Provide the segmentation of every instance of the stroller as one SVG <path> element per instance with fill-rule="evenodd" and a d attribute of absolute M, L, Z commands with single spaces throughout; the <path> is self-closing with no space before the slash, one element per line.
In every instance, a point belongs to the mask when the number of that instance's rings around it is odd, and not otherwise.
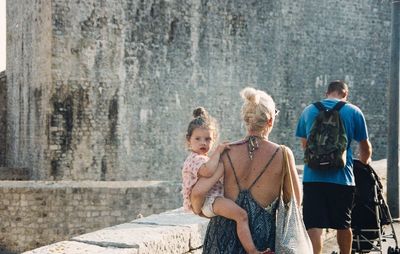
<path fill-rule="evenodd" d="M 379 177 L 371 166 L 364 164 L 358 160 L 354 160 L 353 173 L 354 171 L 356 186 L 355 205 L 352 211 L 352 225 L 353 236 L 352 253 L 364 253 L 375 252 L 382 253 L 382 241 L 386 241 L 386 238 L 394 238 L 395 242 L 395 247 L 389 247 L 387 251 L 388 254 L 400 254 L 400 253 L 391 215 L 383 196 L 383 188 Z M 386 234 L 383 227 L 389 225 L 390 225 L 392 232 L 391 234 Z"/>

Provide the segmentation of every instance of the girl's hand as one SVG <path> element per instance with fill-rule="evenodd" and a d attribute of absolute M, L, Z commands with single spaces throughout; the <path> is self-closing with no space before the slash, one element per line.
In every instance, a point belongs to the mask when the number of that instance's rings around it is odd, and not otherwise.
<path fill-rule="evenodd" d="M 221 154 L 227 149 L 230 149 L 229 143 L 228 142 L 224 142 L 220 144 L 219 144 L 216 149 L 216 153 L 217 151 L 220 155 Z"/>

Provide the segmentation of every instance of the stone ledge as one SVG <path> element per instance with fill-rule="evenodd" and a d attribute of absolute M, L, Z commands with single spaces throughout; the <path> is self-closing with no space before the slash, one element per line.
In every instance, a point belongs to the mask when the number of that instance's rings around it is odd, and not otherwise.
<path fill-rule="evenodd" d="M 200 253 L 200 250 L 209 220 L 192 214 L 186 213 L 181 208 L 175 210 L 135 220 L 131 222 L 118 225 L 75 237 L 68 241 L 59 242 L 23 253 L 28 254 L 42 254 L 49 253 L 68 254 L 89 253 L 106 254 L 145 253 L 151 254 L 158 253 Z"/>
<path fill-rule="evenodd" d="M 50 245 L 46 246 L 30 251 L 24 253 L 38 254 L 39 253 L 49 253 L 82 254 L 86 253 L 89 254 L 94 254 L 92 253 L 101 254 L 138 254 L 138 249 L 128 249 L 108 247 L 102 247 L 90 244 L 83 243 L 72 241 L 63 241 Z"/>
<path fill-rule="evenodd" d="M 75 237 L 68 241 L 59 242 L 23 253 L 24 254 L 47 254 L 51 253 L 62 254 L 79 254 L 83 253 L 112 254 L 133 254 L 176 253 L 202 253 L 201 249 L 208 223 L 208 219 L 203 218 L 189 213 L 185 213 L 182 208 L 139 219 L 126 223 L 82 235 Z M 324 233 L 324 241 L 330 241 L 335 235 L 333 230 L 326 230 Z"/>

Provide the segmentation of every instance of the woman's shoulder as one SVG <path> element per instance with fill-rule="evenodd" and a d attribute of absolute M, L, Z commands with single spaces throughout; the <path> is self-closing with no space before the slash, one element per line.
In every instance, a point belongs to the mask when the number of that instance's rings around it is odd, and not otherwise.
<path fill-rule="evenodd" d="M 246 139 L 239 139 L 241 140 L 231 141 L 229 143 L 229 149 L 225 149 L 223 153 L 221 154 L 221 158 L 226 158 L 226 155 L 228 155 L 228 157 L 237 155 L 239 153 L 242 151 L 248 142 L 248 140 Z"/>
<path fill-rule="evenodd" d="M 288 155 L 289 156 L 293 157 L 294 156 L 292 151 L 291 148 L 283 144 L 277 144 L 280 148 L 282 151 L 286 151 L 286 152 Z"/>
<path fill-rule="evenodd" d="M 290 147 L 287 146 L 283 144 L 279 144 L 272 142 L 270 142 L 273 147 L 274 145 L 275 149 L 279 150 L 283 150 L 282 151 L 284 150 L 290 155 L 288 156 L 293 155 L 293 153 Z"/>
<path fill-rule="evenodd" d="M 276 143 L 272 141 L 268 140 L 267 142 L 270 146 L 271 147 L 272 147 L 276 149 L 287 147 L 285 145 Z"/>
<path fill-rule="evenodd" d="M 230 146 L 240 145 L 244 144 L 249 140 L 245 139 L 241 139 L 239 140 L 238 140 L 230 142 L 229 143 Z"/>

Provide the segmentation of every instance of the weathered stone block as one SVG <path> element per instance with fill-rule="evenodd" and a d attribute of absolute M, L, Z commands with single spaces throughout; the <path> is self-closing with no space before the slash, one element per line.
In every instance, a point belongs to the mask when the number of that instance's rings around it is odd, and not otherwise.
<path fill-rule="evenodd" d="M 122 248 L 104 247 L 72 241 L 63 241 L 36 249 L 31 251 L 23 252 L 25 254 L 47 254 L 51 253 L 56 254 L 94 254 L 92 253 L 101 254 L 139 254 L 138 249 L 134 248 Z"/>
<path fill-rule="evenodd" d="M 107 228 L 91 233 L 72 238 L 72 240 L 107 247 L 130 248 L 137 248 L 140 253 L 152 254 L 157 253 L 183 253 L 189 251 L 190 228 L 186 227 L 149 225 L 147 224 L 125 223 L 114 227 Z"/>
<path fill-rule="evenodd" d="M 145 215 L 162 212 L 169 209 L 173 209 L 181 206 L 181 195 L 167 190 L 171 188 L 176 189 L 177 183 L 136 181 L 116 182 L 104 182 L 87 181 L 83 182 L 61 181 L 54 182 L 48 181 L 2 181 L 0 191 L 0 216 L 2 220 L 0 228 L 0 245 L 10 251 L 19 252 L 24 251 L 48 244 L 63 240 L 95 230 L 133 220 L 138 214 Z M 177 234 L 177 238 L 184 236 Z M 156 194 L 158 198 L 152 198 Z M 101 196 L 101 205 L 99 199 Z"/>
<path fill-rule="evenodd" d="M 209 220 L 205 218 L 189 213 L 184 212 L 182 208 L 155 215 L 153 215 L 143 218 L 132 221 L 131 223 L 135 223 L 165 226 L 165 225 L 182 226 L 190 228 L 190 246 L 189 246 L 191 250 L 199 248 L 203 245 L 204 237 L 207 227 Z"/>
<path fill-rule="evenodd" d="M 75 237 L 70 240 L 57 243 L 30 251 L 24 253 L 27 254 L 67 253 L 86 253 L 89 251 L 95 251 L 101 253 L 109 250 L 108 254 L 131 253 L 146 253 L 150 254 L 159 253 L 174 253 L 178 254 L 189 253 L 201 253 L 201 248 L 206 228 L 209 220 L 192 214 L 183 212 L 182 208 L 174 210 L 153 215 L 130 222 L 107 228 Z"/>

